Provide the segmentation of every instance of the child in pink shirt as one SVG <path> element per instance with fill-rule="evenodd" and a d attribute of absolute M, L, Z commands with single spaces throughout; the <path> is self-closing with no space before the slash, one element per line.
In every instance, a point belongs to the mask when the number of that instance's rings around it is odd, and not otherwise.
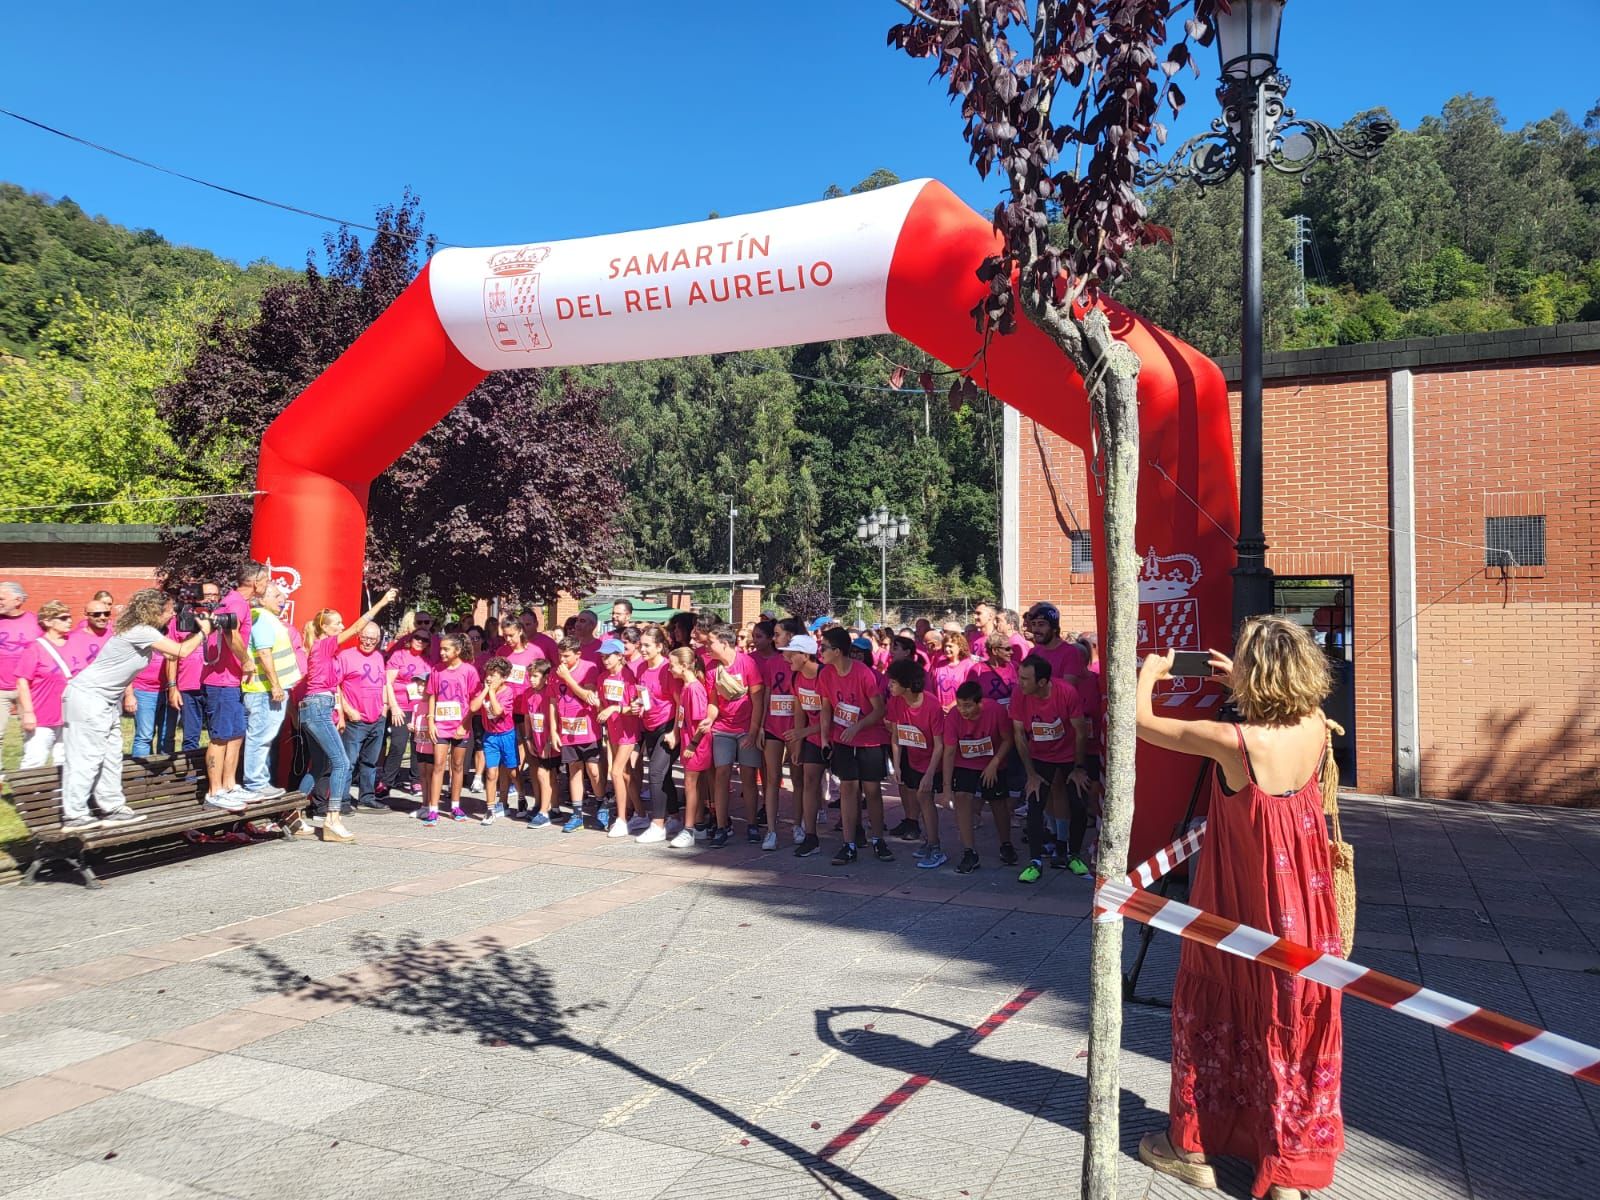
<path fill-rule="evenodd" d="M 562 831 L 569 833 L 582 829 L 584 821 L 584 785 L 586 778 L 596 799 L 596 819 L 602 830 L 609 827 L 611 813 L 603 806 L 604 794 L 601 779 L 601 751 L 597 718 L 600 706 L 599 687 L 602 668 L 584 655 L 584 643 L 570 634 L 559 643 L 560 662 L 555 671 L 556 685 L 555 710 L 558 720 L 554 738 L 563 762 L 568 768 L 571 813 Z"/>
<path fill-rule="evenodd" d="M 1000 855 L 1002 862 L 1013 866 L 1018 858 L 1010 840 L 1010 803 L 1004 783 L 1004 765 L 1012 750 L 1012 727 L 1006 712 L 994 701 L 984 699 L 978 683 L 969 680 L 958 688 L 955 707 L 945 714 L 943 774 L 947 800 L 955 808 L 964 851 L 957 873 L 970 873 L 980 866 L 975 846 L 975 802 L 979 796 L 989 803 L 1001 844 Z"/>
<path fill-rule="evenodd" d="M 536 801 L 529 819 L 529 829 L 544 829 L 550 826 L 560 759 L 559 745 L 554 740 L 556 691 L 552 665 L 548 660 L 538 659 L 528 664 L 526 685 L 518 699 L 522 712 L 524 755 L 532 780 Z"/>
<path fill-rule="evenodd" d="M 637 684 L 628 667 L 623 641 L 612 638 L 603 641 L 600 646 L 605 674 L 600 682 L 601 707 L 597 719 L 605 730 L 609 754 L 609 771 L 616 807 L 607 835 L 618 838 L 629 836 L 629 813 L 639 812 L 638 783 L 634 762 L 640 734 L 642 705 Z"/>
<path fill-rule="evenodd" d="M 452 633 L 441 638 L 439 645 L 441 664 L 429 677 L 426 685 L 428 742 L 434 746 L 434 767 L 429 780 L 428 807 L 421 817 L 428 826 L 437 823 L 444 770 L 448 767 L 451 774 L 450 792 L 453 820 L 465 820 L 467 815 L 461 807 L 460 798 L 466 768 L 467 750 L 472 740 L 470 705 L 482 682 L 478 670 L 462 658 L 464 639 Z"/>
<path fill-rule="evenodd" d="M 505 795 L 517 771 L 518 753 L 514 708 L 517 691 L 510 683 L 511 666 L 504 656 L 490 657 L 484 667 L 482 686 L 471 701 L 471 711 L 482 720 L 486 814 L 479 823 L 486 826 L 506 811 Z"/>
<path fill-rule="evenodd" d="M 776 646 L 776 621 L 764 620 L 755 624 L 752 631 L 754 658 L 764 685 L 766 713 L 763 719 L 763 752 L 762 783 L 764 807 L 768 831 L 762 845 L 763 850 L 777 850 L 777 830 L 781 809 L 781 790 L 787 743 L 784 737 L 795 721 L 796 701 L 792 691 L 792 671 L 785 657 Z M 791 770 L 798 780 L 799 763 L 792 759 Z"/>
<path fill-rule="evenodd" d="M 696 845 L 695 829 L 708 788 L 707 774 L 712 769 L 713 727 L 717 714 L 716 705 L 706 686 L 704 664 L 699 654 L 691 647 L 681 647 L 673 650 L 669 656 L 670 669 L 678 684 L 676 736 L 685 778 L 684 826 L 667 844 L 673 848 L 684 849 Z"/>
<path fill-rule="evenodd" d="M 907 821 L 913 825 L 912 836 L 921 836 L 922 843 L 915 855 L 920 869 L 936 869 L 948 861 L 941 848 L 940 820 L 937 801 L 938 767 L 942 765 L 944 715 L 935 701 L 925 693 L 926 670 L 914 658 L 890 664 L 888 678 L 891 694 L 885 718 L 898 753 L 900 791 Z"/>

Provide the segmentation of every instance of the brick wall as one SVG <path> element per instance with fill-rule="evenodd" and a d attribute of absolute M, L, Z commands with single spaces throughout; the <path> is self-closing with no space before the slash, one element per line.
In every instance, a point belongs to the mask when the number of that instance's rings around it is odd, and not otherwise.
<path fill-rule="evenodd" d="M 1269 356 L 1265 395 L 1265 522 L 1270 565 L 1278 575 L 1353 576 L 1358 777 L 1364 791 L 1393 787 L 1388 388 L 1393 367 L 1412 369 L 1414 406 L 1420 753 L 1424 795 L 1600 806 L 1600 706 L 1591 699 L 1600 680 L 1600 486 L 1594 474 L 1600 438 L 1600 354 L 1568 337 L 1571 354 L 1517 331 L 1502 335 L 1371 348 L 1358 357 L 1345 351 Z M 1091 524 L 1082 452 L 1025 419 L 1021 421 L 1018 544 L 1022 602 L 1048 597 L 1063 606 L 1066 626 L 1093 627 L 1093 575 L 1070 573 L 1070 530 Z M 1501 569 L 1484 565 L 1485 517 L 1544 515 L 1547 565 Z M 1237 440 L 1238 393 L 1231 396 Z"/>
<path fill-rule="evenodd" d="M 121 604 L 134 590 L 157 585 L 156 572 L 165 554 L 159 544 L 77 544 L 0 542 L 0 581 L 16 581 L 27 591 L 30 610 L 53 598 L 69 604 L 76 618 L 92 595 L 102 589 L 111 591 L 119 612 Z"/>

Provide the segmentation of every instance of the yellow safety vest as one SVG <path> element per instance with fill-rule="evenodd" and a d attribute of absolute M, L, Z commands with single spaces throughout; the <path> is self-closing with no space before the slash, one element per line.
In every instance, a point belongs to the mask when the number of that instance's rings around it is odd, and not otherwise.
<path fill-rule="evenodd" d="M 252 623 L 270 619 L 274 632 L 274 640 L 269 652 L 252 648 L 255 667 L 253 674 L 242 681 L 240 689 L 244 692 L 264 693 L 270 690 L 262 664 L 265 656 L 269 655 L 274 666 L 280 688 L 287 692 L 301 680 L 301 672 L 286 627 L 276 615 L 260 608 L 252 608 Z"/>

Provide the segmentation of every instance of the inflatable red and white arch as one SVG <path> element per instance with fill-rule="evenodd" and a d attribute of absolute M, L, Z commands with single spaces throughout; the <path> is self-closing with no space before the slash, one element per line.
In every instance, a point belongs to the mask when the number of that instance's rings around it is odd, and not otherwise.
<path fill-rule="evenodd" d="M 969 312 L 987 290 L 974 271 L 998 244 L 991 224 L 936 181 L 921 180 L 845 198 L 686 225 L 550 243 L 439 251 L 389 309 L 267 428 L 260 450 L 253 554 L 296 582 L 295 607 L 303 615 L 323 606 L 359 611 L 369 484 L 493 370 L 686 356 L 895 332 L 951 366 L 972 364 L 981 342 Z M 1138 544 L 1145 557 L 1141 587 L 1141 645 L 1146 647 L 1227 645 L 1234 546 L 1220 526 L 1237 525 L 1237 498 L 1226 386 L 1217 365 L 1178 339 L 1120 307 L 1106 305 L 1115 331 L 1141 358 Z M 1090 422 L 1081 382 L 1056 345 L 1021 320 L 1015 333 L 994 339 L 972 376 L 996 397 L 1083 448 L 1090 445 Z M 1142 752 L 1133 853 L 1163 844 L 1188 798 L 1193 765 L 1163 783 L 1165 757 Z M 1167 693 L 1160 704 L 1204 712 L 1219 699 L 1209 688 Z M 1099 508 L 1091 503 L 1096 560 L 1104 561 Z M 341 423 L 327 418 L 355 410 L 374 419 Z M 1097 608 L 1105 606 L 1103 571 L 1097 577 Z"/>

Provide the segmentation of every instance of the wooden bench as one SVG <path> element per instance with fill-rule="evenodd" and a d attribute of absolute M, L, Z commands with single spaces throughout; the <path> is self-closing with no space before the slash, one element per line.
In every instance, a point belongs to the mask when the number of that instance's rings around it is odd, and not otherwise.
<path fill-rule="evenodd" d="M 79 834 L 61 830 L 61 771 L 53 766 L 11 772 L 8 778 L 10 800 L 33 840 L 33 857 L 21 882 L 31 885 L 44 865 L 61 861 L 73 867 L 86 887 L 101 887 L 88 860 L 92 852 L 197 831 L 207 831 L 297 812 L 305 806 L 305 797 L 299 791 L 251 804 L 239 815 L 203 805 L 206 786 L 204 749 L 142 758 L 126 757 L 123 761 L 122 782 L 128 806 L 147 818 L 134 824 L 99 827 Z M 292 836 L 286 824 L 281 836 Z"/>

